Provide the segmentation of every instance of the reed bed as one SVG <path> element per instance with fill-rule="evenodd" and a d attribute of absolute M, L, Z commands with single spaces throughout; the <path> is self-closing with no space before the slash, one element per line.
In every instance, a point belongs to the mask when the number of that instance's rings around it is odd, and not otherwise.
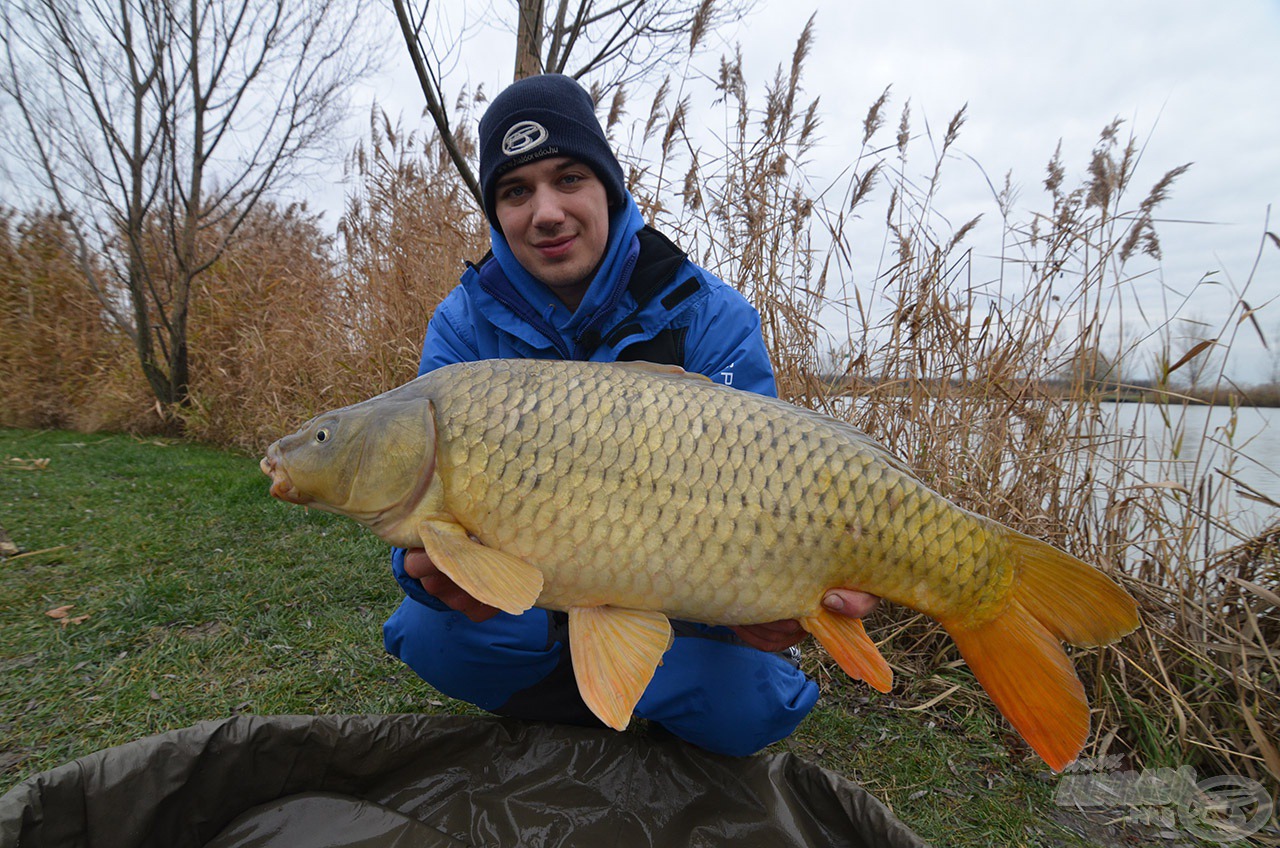
<path fill-rule="evenodd" d="M 1113 574 L 1141 601 L 1145 626 L 1115 646 L 1076 653 L 1096 711 L 1091 756 L 1119 755 L 1134 767 L 1191 764 L 1204 773 L 1242 774 L 1280 788 L 1280 695 L 1278 609 L 1280 521 L 1260 528 L 1241 523 L 1230 471 L 1248 448 L 1233 443 L 1230 424 L 1204 436 L 1194 457 L 1180 451 L 1194 398 L 1179 378 L 1197 358 L 1175 348 L 1167 316 L 1146 331 L 1164 339 L 1147 396 L 1157 404 L 1160 433 L 1127 433 L 1104 405 L 1128 389 L 1123 375 L 1150 370 L 1149 353 L 1109 338 L 1107 328 L 1133 309 L 1133 282 L 1161 256 L 1156 213 L 1187 166 L 1165 172 L 1143 194 L 1134 183 L 1142 150 L 1118 121 L 1102 129 L 1081 181 L 1070 185 L 1060 149 L 1047 161 L 1044 183 L 1046 208 L 1020 221 L 1011 182 L 993 188 L 989 214 L 953 223 L 942 212 L 943 182 L 966 117 L 962 108 L 939 136 L 913 129 L 909 105 L 891 116 L 889 91 L 870 105 L 847 171 L 836 182 L 813 185 L 805 172 L 817 135 L 817 103 L 803 99 L 803 69 L 812 26 L 802 32 L 789 67 L 780 68 L 759 104 L 748 99 L 740 59 L 723 62 L 715 91 L 724 116 L 724 149 L 711 157 L 686 130 L 688 96 L 664 86 L 650 109 L 641 160 L 662 163 L 635 176 L 650 180 L 641 193 L 651 213 L 692 245 L 703 263 L 743 288 L 760 310 L 783 396 L 852 421 L 910 463 L 930 485 L 957 503 L 1056 544 Z M 918 688 L 920 700 L 948 699 L 975 710 L 972 686 L 952 691 L 952 674 L 960 659 L 940 626 L 900 608 L 878 614 L 872 636 L 890 643 L 888 656 L 931 683 Z M 1249 315 L 1246 283 L 1225 326 L 1205 334 L 1228 346 Z M 985 226 L 999 233 L 999 251 L 975 251 L 972 238 Z M 866 220 L 880 220 L 879 243 L 865 241 Z M 1163 436 L 1166 452 L 1148 457 L 1152 436 Z M 1223 383 L 1221 356 L 1215 373 L 1202 375 L 1210 386 Z"/>
<path fill-rule="evenodd" d="M 22 215 L 13 210 L 0 210 L 0 365 L 0 424 L 53 428 L 144 430 L 154 417 L 145 380 L 137 369 L 130 340 L 104 320 L 103 310 L 80 276 L 68 229 L 55 215 L 37 210 Z"/>
<path fill-rule="evenodd" d="M 802 81 L 812 22 L 758 104 L 750 97 L 739 57 L 723 61 L 708 105 L 685 83 L 663 84 L 629 124 L 625 92 L 613 99 L 607 120 L 642 208 L 703 264 L 740 287 L 759 308 L 783 397 L 851 420 L 910 463 L 931 486 L 962 505 L 1057 544 L 1114 575 L 1140 600 L 1145 626 L 1114 647 L 1076 652 L 1096 712 L 1092 755 L 1121 754 L 1136 766 L 1190 763 L 1205 773 L 1243 774 L 1280 787 L 1280 625 L 1280 525 L 1240 527 L 1229 468 L 1244 452 L 1225 430 L 1197 457 L 1152 458 L 1103 411 L 1143 353 L 1104 344 L 1107 325 L 1122 316 L 1137 267 L 1160 258 L 1156 211 L 1183 171 L 1174 168 L 1144 193 L 1134 185 L 1141 148 L 1115 124 L 1103 128 L 1085 174 L 1072 186 L 1059 152 L 1048 161 L 1044 210 L 1022 217 L 1009 183 L 993 191 L 991 211 L 982 217 L 954 223 L 942 213 L 943 182 L 966 117 L 958 112 L 939 137 L 915 129 L 907 106 L 894 113 L 890 91 L 869 105 L 860 146 L 837 181 L 817 185 L 806 173 L 820 129 L 818 104 L 804 98 Z M 0 354 L 0 418 L 4 425 L 140 429 L 180 426 L 192 438 L 253 450 L 324 408 L 360 399 L 412 378 L 426 321 L 464 266 L 486 250 L 487 228 L 436 143 L 394 126 L 375 110 L 368 141 L 351 154 L 349 204 L 334 238 L 302 207 L 264 207 L 219 265 L 202 279 L 193 307 L 191 404 L 157 412 L 132 366 L 131 351 L 81 285 L 57 220 L 37 213 L 0 216 L 0 320 L 7 327 Z M 938 627 L 904 609 L 883 609 L 871 624 L 891 660 L 918 679 L 913 695 L 957 711 L 983 709 L 972 685 L 952 689 L 958 656 Z M 1175 447 L 1192 398 L 1175 390 L 1185 358 L 1166 346 L 1159 375 L 1160 421 Z M 722 117 L 721 142 L 712 147 L 688 125 L 696 108 L 703 126 Z M 997 256 L 973 249 L 975 236 L 998 232 Z M 1247 308 L 1241 309 L 1218 334 L 1226 345 Z"/>

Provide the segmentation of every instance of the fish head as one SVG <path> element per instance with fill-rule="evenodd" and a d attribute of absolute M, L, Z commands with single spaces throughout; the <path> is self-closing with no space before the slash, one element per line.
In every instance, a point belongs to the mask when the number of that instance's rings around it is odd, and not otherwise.
<path fill-rule="evenodd" d="M 436 436 L 432 403 L 421 398 L 405 400 L 382 397 L 314 417 L 294 433 L 273 442 L 260 462 L 260 469 L 272 479 L 270 494 L 281 500 L 351 517 L 384 537 L 419 504 L 434 473 Z"/>

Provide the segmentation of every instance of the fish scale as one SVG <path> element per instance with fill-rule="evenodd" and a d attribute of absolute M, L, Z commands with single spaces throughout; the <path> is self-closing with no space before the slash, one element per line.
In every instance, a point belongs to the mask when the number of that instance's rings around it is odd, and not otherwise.
<path fill-rule="evenodd" d="M 1089 705 L 1060 642 L 1099 646 L 1138 626 L 1136 604 L 1116 583 L 1077 558 L 949 502 L 923 484 L 903 462 L 848 423 L 771 398 L 734 390 L 667 366 L 523 360 L 492 360 L 446 366 L 366 402 L 319 416 L 269 448 L 262 462 L 277 498 L 349 515 L 395 546 L 425 548 L 436 567 L 477 600 L 516 615 L 535 605 L 567 611 L 575 675 L 584 700 L 609 726 L 623 728 L 670 641 L 669 617 L 737 626 L 796 618 L 849 674 L 887 692 L 893 674 L 859 621 L 832 613 L 820 602 L 833 587 L 862 590 L 921 611 L 942 623 L 999 709 L 1053 768 L 1062 769 L 1076 757 L 1089 733 Z"/>
<path fill-rule="evenodd" d="M 879 590 L 888 595 L 920 594 L 934 601 L 925 611 L 935 616 L 957 606 L 978 617 L 1007 580 L 994 565 L 995 545 L 978 545 L 981 568 L 964 567 L 930 541 L 929 519 L 944 511 L 955 518 L 940 528 L 955 535 L 953 524 L 985 522 L 979 516 L 960 514 L 917 481 L 878 464 L 866 436 L 817 416 L 794 422 L 772 415 L 777 402 L 726 390 L 709 383 L 633 370 L 584 367 L 590 379 L 578 375 L 560 384 L 530 380 L 527 364 L 496 360 L 472 364 L 466 380 L 424 377 L 423 392 L 437 400 L 437 449 L 449 457 L 450 512 L 483 542 L 528 560 L 548 578 L 540 604 L 569 608 L 581 590 L 593 594 L 613 588 L 617 605 L 655 604 L 661 592 L 651 588 L 654 573 L 672 573 L 715 589 L 704 599 L 690 586 L 690 598 L 664 606 L 672 615 L 714 622 L 751 623 L 801 616 L 833 585 L 864 587 L 874 581 L 859 571 L 900 564 L 901 585 Z M 633 462 L 601 464 L 602 444 L 633 446 Z M 862 498 L 853 498 L 850 469 L 861 469 L 869 484 Z M 738 575 L 763 573 L 788 590 L 779 592 L 772 583 L 740 582 Z M 610 523 L 609 518 L 654 530 L 636 537 Z M 560 575 L 561 564 L 577 561 L 572 578 Z M 495 463 L 495 456 L 521 456 L 521 463 Z M 880 507 L 897 501 L 901 509 L 887 512 Z M 573 363 L 554 363 L 556 369 L 573 369 Z"/>

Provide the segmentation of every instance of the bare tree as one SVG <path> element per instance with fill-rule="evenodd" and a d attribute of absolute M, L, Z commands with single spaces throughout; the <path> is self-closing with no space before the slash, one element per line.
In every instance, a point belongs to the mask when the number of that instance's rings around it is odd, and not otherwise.
<path fill-rule="evenodd" d="M 4 50 L 0 92 L 18 118 L 5 131 L 5 147 L 43 184 L 74 234 L 82 273 L 107 312 L 134 342 L 142 370 L 161 404 L 183 403 L 189 395 L 188 316 L 194 281 L 216 263 L 261 198 L 288 177 L 295 176 L 341 119 L 346 88 L 371 67 L 354 42 L 357 5 L 331 0 L 16 0 L 3 8 L 0 32 Z"/>
<path fill-rule="evenodd" d="M 743 16 L 750 7 L 750 0 L 610 0 L 604 4 L 590 0 L 517 0 L 512 19 L 517 40 L 513 65 L 515 79 L 542 73 L 564 73 L 581 80 L 591 75 L 597 101 L 628 84 L 646 76 L 659 76 L 681 56 L 696 49 L 706 32 Z M 451 121 L 444 84 L 444 67 L 461 39 L 444 35 L 433 28 L 432 0 L 393 0 L 399 24 L 432 118 L 458 172 L 480 205 L 482 199 L 478 181 Z"/>

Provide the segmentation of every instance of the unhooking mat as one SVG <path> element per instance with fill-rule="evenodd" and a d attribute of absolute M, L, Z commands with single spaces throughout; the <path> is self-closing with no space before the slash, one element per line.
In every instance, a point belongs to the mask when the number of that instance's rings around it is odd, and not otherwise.
<path fill-rule="evenodd" d="M 242 717 L 205 723 L 108 749 L 29 778 L 0 798 L 0 846 L 27 848 L 160 848 L 303 848 L 470 848 L 508 846 L 736 846 L 831 846 L 909 848 L 926 845 L 875 798 L 846 779 L 785 753 L 738 759 L 710 754 L 664 736 L 529 723 L 496 718 L 398 716 Z"/>

